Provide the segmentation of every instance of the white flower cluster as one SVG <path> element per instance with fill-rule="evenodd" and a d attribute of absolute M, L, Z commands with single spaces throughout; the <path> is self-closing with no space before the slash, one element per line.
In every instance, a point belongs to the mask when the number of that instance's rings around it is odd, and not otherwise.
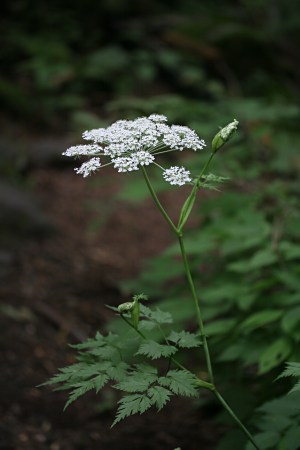
<path fill-rule="evenodd" d="M 201 150 L 205 145 L 204 141 L 198 137 L 195 131 L 185 126 L 174 125 L 168 126 L 166 116 L 156 114 L 152 114 L 148 117 L 143 117 L 132 120 L 119 120 L 107 128 L 94 129 L 83 133 L 83 139 L 93 142 L 88 145 L 72 146 L 63 153 L 66 156 L 96 156 L 89 161 L 82 164 L 81 167 L 75 169 L 78 174 L 82 174 L 85 177 L 99 168 L 101 164 L 99 156 L 103 155 L 111 159 L 110 161 L 119 172 L 128 172 L 138 170 L 140 166 L 146 166 L 155 162 L 155 155 L 173 150 L 177 150 L 181 151 L 184 149 Z M 189 172 L 183 168 L 175 167 L 165 170 L 163 174 L 164 178 L 172 184 L 182 185 L 190 181 Z"/>
<path fill-rule="evenodd" d="M 125 157 L 118 157 L 112 160 L 114 164 L 114 167 L 118 169 L 118 172 L 124 172 L 136 170 L 139 170 L 139 165 L 143 166 L 151 164 L 155 159 L 153 155 L 147 151 L 142 150 L 135 153 L 131 156 Z"/>
<path fill-rule="evenodd" d="M 100 158 L 96 157 L 95 157 L 82 164 L 79 168 L 75 168 L 74 170 L 75 170 L 77 174 L 82 174 L 84 178 L 85 177 L 86 177 L 99 168 L 100 168 L 101 164 L 100 162 Z"/>
<path fill-rule="evenodd" d="M 72 156 L 88 156 L 92 155 L 97 154 L 102 151 L 102 148 L 97 145 L 80 145 L 76 146 L 73 146 L 69 148 L 64 152 L 63 151 L 63 155 L 71 157 Z"/>
<path fill-rule="evenodd" d="M 177 185 L 181 186 L 191 181 L 190 175 L 190 171 L 187 170 L 182 167 L 174 166 L 173 166 L 168 169 L 167 169 L 163 172 L 163 176 L 166 181 L 170 182 L 171 185 Z"/>

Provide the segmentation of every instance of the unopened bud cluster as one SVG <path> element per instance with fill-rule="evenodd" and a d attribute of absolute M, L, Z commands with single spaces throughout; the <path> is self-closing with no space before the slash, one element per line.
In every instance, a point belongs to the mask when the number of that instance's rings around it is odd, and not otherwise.
<path fill-rule="evenodd" d="M 133 310 L 134 306 L 134 302 L 127 302 L 120 304 L 117 309 L 120 314 L 129 312 Z"/>
<path fill-rule="evenodd" d="M 232 134 L 236 131 L 239 123 L 235 118 L 232 122 L 228 124 L 228 125 L 224 127 L 217 133 L 212 142 L 212 148 L 213 152 L 215 152 L 221 148 L 230 138 Z"/>

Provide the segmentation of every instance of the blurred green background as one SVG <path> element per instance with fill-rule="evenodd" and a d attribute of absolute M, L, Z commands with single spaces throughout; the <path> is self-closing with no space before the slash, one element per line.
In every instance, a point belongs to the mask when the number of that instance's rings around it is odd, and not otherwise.
<path fill-rule="evenodd" d="M 53 125 L 56 130 L 65 131 L 66 127 L 81 123 L 85 125 L 111 115 L 119 108 L 142 110 L 155 99 L 159 104 L 168 95 L 166 106 L 160 106 L 161 109 L 177 107 L 179 99 L 197 101 L 189 109 L 195 110 L 198 101 L 217 104 L 221 100 L 230 104 L 231 99 L 249 97 L 267 101 L 270 105 L 293 101 L 296 105 L 299 92 L 299 50 L 298 46 L 300 30 L 299 4 L 296 0 L 284 1 L 253 0 L 200 2 L 195 0 L 169 2 L 160 0 L 126 2 L 122 0 L 43 2 L 24 0 L 17 0 L 3 4 L 1 34 L 1 66 L 0 89 L 2 115 L 36 125 Z M 188 115 L 182 110 L 182 116 L 188 120 L 195 117 L 195 112 Z"/>

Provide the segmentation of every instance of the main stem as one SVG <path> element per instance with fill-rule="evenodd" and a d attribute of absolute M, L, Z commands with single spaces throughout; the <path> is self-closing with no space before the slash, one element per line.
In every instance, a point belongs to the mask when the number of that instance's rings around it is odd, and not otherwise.
<path fill-rule="evenodd" d="M 208 371 L 211 383 L 214 384 L 214 378 L 209 349 L 207 339 L 204 328 L 204 325 L 201 312 L 199 301 L 191 273 L 188 261 L 182 236 L 178 234 L 178 238 L 180 246 L 182 257 L 184 267 L 189 286 L 191 291 L 195 307 L 197 318 L 198 325 L 202 339 L 205 356 Z"/>

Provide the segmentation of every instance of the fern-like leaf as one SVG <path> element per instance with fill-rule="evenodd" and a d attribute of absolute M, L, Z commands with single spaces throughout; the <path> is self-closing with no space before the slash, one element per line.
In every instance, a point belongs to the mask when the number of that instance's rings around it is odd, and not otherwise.
<path fill-rule="evenodd" d="M 300 382 L 299 380 L 289 392 L 290 393 L 296 392 L 298 391 L 299 393 L 300 389 Z"/>
<path fill-rule="evenodd" d="M 170 313 L 162 311 L 158 308 L 154 310 L 151 309 L 142 304 L 140 304 L 140 316 L 149 320 L 153 322 L 157 325 L 169 324 L 173 322 L 173 319 Z"/>
<path fill-rule="evenodd" d="M 151 340 L 146 340 L 141 343 L 141 344 L 137 352 L 136 351 L 136 355 L 144 355 L 147 357 L 151 358 L 152 360 L 157 359 L 163 357 L 169 357 L 174 354 L 177 350 L 176 347 L 170 345 L 166 345 L 160 344 L 155 341 Z"/>
<path fill-rule="evenodd" d="M 122 361 L 114 365 L 110 364 L 106 371 L 106 372 L 109 376 L 111 380 L 116 381 L 121 381 L 126 377 L 129 366 L 128 364 Z"/>
<path fill-rule="evenodd" d="M 156 308 L 156 310 L 151 312 L 151 320 L 155 321 L 156 323 L 161 325 L 164 324 L 168 324 L 173 323 L 173 319 L 170 313 L 168 312 L 161 311 L 159 308 Z"/>
<path fill-rule="evenodd" d="M 295 377 L 299 378 L 299 380 L 295 385 L 289 392 L 290 393 L 298 391 L 300 391 L 300 363 L 296 362 L 287 362 L 285 370 L 276 378 L 278 379 L 286 377 Z"/>
<path fill-rule="evenodd" d="M 101 333 L 97 332 L 95 337 L 94 339 L 90 338 L 83 342 L 78 344 L 68 345 L 72 348 L 74 348 L 78 350 L 89 349 L 93 349 L 91 348 L 98 347 L 106 344 L 106 338 Z"/>
<path fill-rule="evenodd" d="M 126 376 L 127 378 L 113 386 L 117 389 L 132 393 L 134 392 L 138 393 L 139 392 L 145 392 L 151 384 L 157 380 L 157 369 L 154 367 L 142 364 L 136 366 L 136 369 Z"/>
<path fill-rule="evenodd" d="M 107 374 L 102 373 L 98 375 L 90 381 L 93 382 L 94 388 L 96 391 L 97 394 L 104 386 L 109 380 L 109 378 Z"/>
<path fill-rule="evenodd" d="M 217 176 L 211 173 L 210 173 L 206 175 L 202 175 L 202 179 L 204 179 L 204 180 L 200 185 L 204 188 L 216 190 L 218 190 L 216 186 L 216 184 L 224 183 L 224 182 L 229 180 L 231 178 L 227 177 Z"/>
<path fill-rule="evenodd" d="M 191 372 L 184 370 L 172 370 L 168 372 L 167 377 L 161 377 L 157 380 L 159 384 L 168 388 L 175 394 L 190 397 L 194 397 L 198 396 L 197 383 L 197 378 Z"/>
<path fill-rule="evenodd" d="M 64 410 L 72 403 L 87 392 L 95 388 L 97 392 L 106 384 L 109 379 L 109 377 L 105 374 L 101 374 L 99 375 L 93 379 L 84 382 L 78 383 L 73 386 L 75 388 L 71 393 L 68 400 L 65 405 Z"/>
<path fill-rule="evenodd" d="M 77 372 L 82 365 L 81 363 L 77 363 L 70 366 L 58 369 L 60 373 L 56 374 L 53 376 L 48 380 L 42 384 L 41 385 L 41 386 L 57 384 L 62 383 L 64 383 L 68 381 L 73 377 L 77 375 Z"/>
<path fill-rule="evenodd" d="M 286 362 L 286 367 L 284 371 L 277 377 L 277 379 L 285 377 L 289 377 L 291 376 L 300 378 L 300 363 L 296 362 L 288 362 L 287 364 Z"/>
<path fill-rule="evenodd" d="M 169 400 L 172 393 L 171 391 L 161 386 L 153 386 L 148 389 L 148 395 L 151 399 L 152 403 L 156 405 L 159 411 L 162 409 Z"/>
<path fill-rule="evenodd" d="M 172 331 L 167 339 L 172 342 L 176 345 L 181 348 L 193 348 L 201 346 L 202 344 L 198 335 L 196 334 L 185 331 L 178 332 Z"/>
<path fill-rule="evenodd" d="M 138 413 L 142 414 L 144 412 L 152 406 L 152 402 L 150 398 L 145 394 L 130 394 L 132 395 L 125 396 L 118 402 L 120 406 L 118 408 L 117 412 L 116 417 L 112 425 L 112 427 L 116 424 L 123 419 L 132 415 Z"/>
<path fill-rule="evenodd" d="M 90 355 L 91 354 L 102 359 L 111 360 L 115 356 L 118 354 L 118 348 L 114 347 L 110 345 L 106 345 L 98 348 L 94 348 L 94 349 L 90 351 Z"/>

